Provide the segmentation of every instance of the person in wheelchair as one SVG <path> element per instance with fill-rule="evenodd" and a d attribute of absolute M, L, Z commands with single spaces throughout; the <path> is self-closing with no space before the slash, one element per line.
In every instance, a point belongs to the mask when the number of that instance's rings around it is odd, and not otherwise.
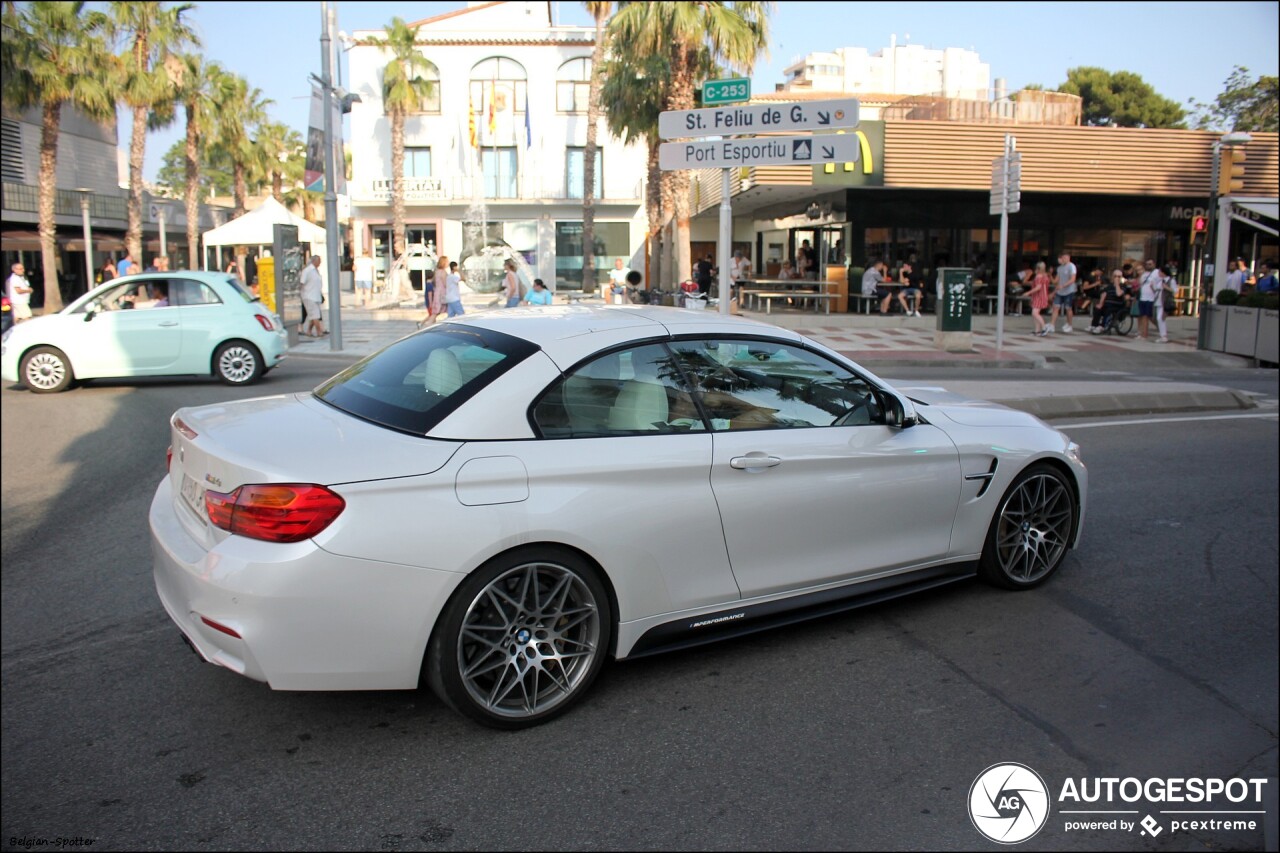
<path fill-rule="evenodd" d="M 1112 271 L 1109 283 L 1098 294 L 1093 312 L 1090 333 L 1101 334 L 1113 323 L 1117 315 L 1129 310 L 1131 299 L 1122 271 L 1117 269 Z"/>

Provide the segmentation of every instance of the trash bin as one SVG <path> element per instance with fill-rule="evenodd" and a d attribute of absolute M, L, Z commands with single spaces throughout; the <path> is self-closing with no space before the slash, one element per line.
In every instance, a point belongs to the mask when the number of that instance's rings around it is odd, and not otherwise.
<path fill-rule="evenodd" d="M 940 267 L 937 271 L 935 317 L 936 315 L 935 346 L 949 352 L 967 352 L 972 350 L 972 308 L 973 274 L 970 268 Z"/>

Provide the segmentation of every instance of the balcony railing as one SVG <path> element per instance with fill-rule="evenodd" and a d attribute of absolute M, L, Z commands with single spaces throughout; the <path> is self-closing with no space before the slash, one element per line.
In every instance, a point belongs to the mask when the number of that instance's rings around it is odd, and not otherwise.
<path fill-rule="evenodd" d="M 19 212 L 38 213 L 39 205 L 39 187 L 4 180 L 0 189 L 1 196 L 0 201 L 4 209 Z M 126 200 L 124 196 L 105 195 L 96 192 L 90 195 L 90 214 L 93 219 L 104 219 L 127 220 Z M 55 215 L 80 217 L 82 193 L 73 190 L 57 189 L 55 197 Z"/>
<path fill-rule="evenodd" d="M 535 174 L 526 174 L 515 182 L 512 195 L 497 195 L 485 192 L 485 181 L 469 176 L 457 175 L 446 178 L 405 178 L 406 205 L 454 204 L 481 199 L 489 202 L 580 201 L 582 197 L 580 191 L 567 187 L 563 180 L 554 181 Z M 390 204 L 392 200 L 392 179 L 383 178 L 351 184 L 352 201 L 357 204 Z M 626 190 L 630 195 L 612 195 L 608 193 L 596 200 L 605 203 L 636 202 L 644 199 L 645 183 L 642 178 Z M 606 182 L 605 190 L 616 189 L 617 181 Z"/>

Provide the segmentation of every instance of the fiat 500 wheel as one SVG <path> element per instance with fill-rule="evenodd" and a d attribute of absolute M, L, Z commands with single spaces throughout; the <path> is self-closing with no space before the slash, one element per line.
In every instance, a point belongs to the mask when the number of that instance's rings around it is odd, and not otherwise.
<path fill-rule="evenodd" d="M 513 729 L 536 725 L 565 712 L 582 697 L 602 667 L 610 645 L 612 621 L 606 590 L 594 570 L 575 554 L 549 549 L 514 554 L 492 561 L 465 581 L 442 613 L 426 656 L 426 677 L 434 692 L 454 709 L 479 722 L 496 728 Z"/>
<path fill-rule="evenodd" d="M 263 374 L 262 358 L 255 346 L 244 342 L 232 341 L 220 346 L 214 355 L 214 370 L 219 379 L 228 385 L 247 385 L 257 380 Z"/>
<path fill-rule="evenodd" d="M 68 389 L 74 381 L 74 375 L 70 363 L 61 351 L 52 347 L 37 347 L 25 355 L 21 362 L 20 373 L 21 379 L 32 393 L 56 393 Z"/>
<path fill-rule="evenodd" d="M 1036 465 L 1023 472 L 1012 484 L 1002 499 L 989 531 L 980 563 L 980 575 L 988 582 L 1007 589 L 1027 589 L 1043 583 L 1063 562 L 1075 528 L 1077 507 L 1073 490 L 1061 473 L 1048 465 Z"/>

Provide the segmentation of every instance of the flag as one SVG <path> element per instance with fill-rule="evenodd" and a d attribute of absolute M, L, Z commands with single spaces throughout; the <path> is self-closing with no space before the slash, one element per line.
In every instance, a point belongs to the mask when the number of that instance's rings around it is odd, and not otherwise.
<path fill-rule="evenodd" d="M 477 130 L 476 117 L 473 102 L 469 96 L 468 127 L 470 147 L 478 148 Z"/>
<path fill-rule="evenodd" d="M 491 136 L 496 133 L 496 101 L 497 97 L 496 82 L 491 82 L 490 97 L 488 111 L 488 129 Z"/>
<path fill-rule="evenodd" d="M 531 122 L 527 92 L 527 87 L 526 90 L 525 118 L 526 140 L 526 148 L 532 148 Z"/>

